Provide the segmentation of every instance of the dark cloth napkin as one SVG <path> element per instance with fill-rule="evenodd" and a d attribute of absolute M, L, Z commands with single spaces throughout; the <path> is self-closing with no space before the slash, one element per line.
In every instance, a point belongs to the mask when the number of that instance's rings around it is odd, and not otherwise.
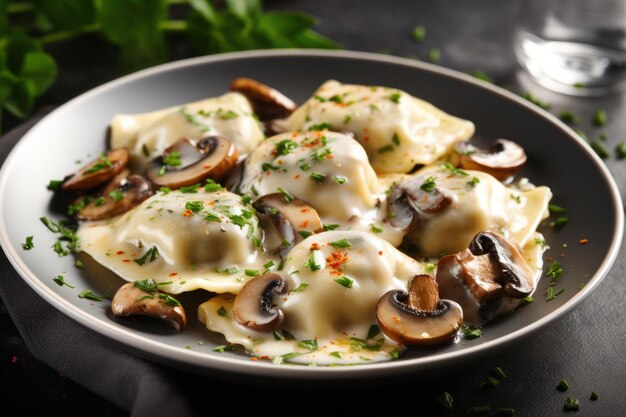
<path fill-rule="evenodd" d="M 183 417 L 195 415 L 192 403 L 184 389 L 186 384 L 180 381 L 191 377 L 137 358 L 120 350 L 119 346 L 96 334 L 56 310 L 31 289 L 11 266 L 3 251 L 0 260 L 0 295 L 26 344 L 35 357 L 91 391 L 129 411 L 133 417 L 165 415 Z M 2 137 L 0 141 L 0 163 L 4 161 L 19 139 L 44 116 L 40 114 L 25 124 L 16 128 Z"/>

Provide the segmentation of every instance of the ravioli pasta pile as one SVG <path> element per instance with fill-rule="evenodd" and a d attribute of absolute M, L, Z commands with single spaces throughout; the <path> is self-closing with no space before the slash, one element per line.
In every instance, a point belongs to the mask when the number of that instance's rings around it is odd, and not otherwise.
<path fill-rule="evenodd" d="M 144 114 L 116 115 L 111 122 L 111 149 L 63 182 L 62 190 L 80 194 L 75 202 L 80 249 L 127 281 L 113 298 L 112 311 L 117 316 L 149 315 L 165 319 L 182 332 L 187 321 L 185 310 L 174 295 L 193 290 L 205 291 L 207 301 L 198 306 L 198 315 L 209 331 L 223 334 L 227 350 L 239 345 L 253 356 L 279 363 L 334 365 L 394 360 L 409 348 L 434 348 L 458 341 L 461 323 L 477 327 L 513 309 L 534 292 L 542 270 L 541 236 L 536 229 L 546 215 L 551 193 L 547 187 L 535 186 L 517 173 L 527 159 L 522 146 L 502 138 L 485 150 L 470 143 L 474 126 L 398 89 L 326 82 L 300 107 L 277 90 L 251 79 L 237 78 L 225 95 Z"/>

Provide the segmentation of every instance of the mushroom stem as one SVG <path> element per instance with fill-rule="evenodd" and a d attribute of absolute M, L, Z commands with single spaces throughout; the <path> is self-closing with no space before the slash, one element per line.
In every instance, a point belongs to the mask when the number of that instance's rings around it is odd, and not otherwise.
<path fill-rule="evenodd" d="M 408 293 L 398 290 L 391 290 L 381 297 L 376 307 L 377 320 L 383 332 L 390 338 L 409 347 L 418 347 L 435 346 L 450 343 L 455 339 L 463 319 L 463 312 L 460 306 L 452 300 L 440 300 L 437 291 L 437 285 L 433 277 L 426 275 L 416 275 L 411 282 Z"/>

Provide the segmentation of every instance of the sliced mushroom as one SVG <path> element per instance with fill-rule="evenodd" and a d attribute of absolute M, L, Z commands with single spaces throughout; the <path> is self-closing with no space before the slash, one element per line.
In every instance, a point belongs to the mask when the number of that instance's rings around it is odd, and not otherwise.
<path fill-rule="evenodd" d="M 534 276 L 532 270 L 524 258 L 521 251 L 516 244 L 510 242 L 500 235 L 491 231 L 483 231 L 476 235 L 467 249 L 457 254 L 444 256 L 439 260 L 436 278 L 439 285 L 441 296 L 454 300 L 462 306 L 468 322 L 475 324 L 480 324 L 505 311 L 501 308 L 504 301 L 511 299 L 521 299 L 531 294 L 535 286 Z M 504 306 L 516 305 L 508 302 Z"/>
<path fill-rule="evenodd" d="M 236 321 L 242 325 L 258 331 L 268 331 L 280 326 L 284 318 L 282 310 L 273 305 L 273 294 L 284 294 L 286 291 L 286 281 L 279 275 L 275 273 L 268 273 L 252 279 L 245 284 L 237 295 L 234 302 L 233 315 Z"/>
<path fill-rule="evenodd" d="M 444 210 L 452 203 L 453 199 L 446 191 L 435 187 L 430 191 L 426 191 L 422 187 L 426 179 L 424 176 L 418 176 L 402 182 L 392 188 L 388 201 L 388 215 L 389 223 L 393 226 L 408 231 L 413 229 L 418 226 L 421 218 L 426 215 L 435 214 Z"/>
<path fill-rule="evenodd" d="M 244 95 L 250 102 L 254 111 L 262 121 L 285 118 L 295 111 L 296 105 L 293 101 L 280 92 L 264 84 L 252 79 L 243 77 L 237 77 L 231 83 L 230 90 L 238 92 Z"/>
<path fill-rule="evenodd" d="M 262 196 L 253 203 L 265 233 L 265 247 L 272 253 L 277 253 L 284 258 L 291 248 L 309 234 L 318 233 L 324 229 L 319 215 L 315 209 L 302 200 L 296 199 L 287 202 L 282 193 L 273 193 Z"/>
<path fill-rule="evenodd" d="M 94 160 L 66 179 L 61 187 L 65 191 L 71 192 L 88 190 L 104 183 L 112 178 L 124 169 L 129 159 L 129 151 L 125 148 L 118 148 L 109 151 L 98 159 Z"/>
<path fill-rule="evenodd" d="M 238 153 L 233 141 L 221 136 L 210 136 L 196 142 L 183 138 L 166 149 L 163 155 L 152 160 L 148 168 L 147 175 L 152 182 L 160 187 L 178 188 L 195 184 L 207 178 L 211 178 L 220 182 L 237 163 Z"/>
<path fill-rule="evenodd" d="M 111 308 L 114 315 L 118 317 L 125 317 L 137 315 L 149 316 L 161 319 L 170 323 L 177 331 L 181 332 L 186 325 L 187 321 L 186 313 L 182 305 L 173 305 L 159 296 L 164 293 L 155 292 L 149 293 L 137 287 L 132 283 L 127 283 L 120 288 L 116 293 L 112 301 Z"/>
<path fill-rule="evenodd" d="M 76 215 L 77 219 L 85 221 L 92 221 L 108 219 L 126 212 L 141 203 L 153 194 L 150 183 L 143 177 L 135 174 L 131 174 L 131 170 L 125 169 L 109 182 L 102 191 L 101 196 L 93 199 L 80 210 Z M 86 197 L 81 197 L 78 201 Z"/>
<path fill-rule="evenodd" d="M 482 171 L 487 173 L 499 180 L 503 181 L 510 177 L 523 167 L 526 162 L 527 158 L 523 147 L 512 141 L 503 139 L 497 139 L 490 147 L 485 150 L 478 148 L 466 141 L 458 143 L 455 147 L 455 151 L 452 156 L 451 162 L 456 165 L 464 169 Z"/>
<path fill-rule="evenodd" d="M 463 312 L 460 306 L 454 301 L 439 299 L 436 281 L 429 275 L 416 275 L 411 282 L 408 293 L 400 290 L 390 290 L 380 298 L 376 308 L 377 320 L 383 332 L 390 338 L 409 347 L 428 347 L 451 343 L 455 339 L 463 319 Z"/>

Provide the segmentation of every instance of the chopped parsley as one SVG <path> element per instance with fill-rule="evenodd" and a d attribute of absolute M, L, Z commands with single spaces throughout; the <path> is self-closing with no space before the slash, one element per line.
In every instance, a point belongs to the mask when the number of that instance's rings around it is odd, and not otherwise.
<path fill-rule="evenodd" d="M 85 268 L 84 264 L 80 259 L 76 259 L 74 266 L 78 269 L 83 269 Z"/>
<path fill-rule="evenodd" d="M 108 159 L 107 155 L 103 153 L 100 157 L 98 162 L 84 172 L 82 175 L 86 175 L 98 172 L 111 166 L 112 164 L 110 160 Z"/>
<path fill-rule="evenodd" d="M 379 148 L 377 152 L 380 154 L 383 153 L 391 152 L 394 150 L 394 146 L 391 144 L 384 146 Z"/>
<path fill-rule="evenodd" d="M 523 98 L 540 107 L 545 110 L 548 110 L 550 107 L 549 103 L 540 99 L 529 92 L 527 92 L 522 95 Z"/>
<path fill-rule="evenodd" d="M 233 267 L 225 268 L 221 269 L 223 268 L 216 267 L 214 270 L 215 272 L 224 274 L 231 275 L 238 273 L 240 271 L 238 267 L 236 266 L 231 266 Z"/>
<path fill-rule="evenodd" d="M 375 325 L 371 325 L 368 331 L 367 340 L 371 339 L 380 334 L 380 330 L 381 331 L 379 326 L 374 324 Z"/>
<path fill-rule="evenodd" d="M 33 237 L 34 236 L 27 236 L 24 243 L 22 243 L 22 246 L 23 250 L 30 250 L 34 248 Z"/>
<path fill-rule="evenodd" d="M 324 224 L 323 227 L 324 231 L 330 231 L 338 229 L 341 226 L 338 224 Z"/>
<path fill-rule="evenodd" d="M 55 277 L 51 279 L 58 285 L 61 286 L 66 286 L 70 288 L 75 288 L 75 287 L 69 284 L 64 280 L 64 276 L 60 275 L 58 275 Z"/>
<path fill-rule="evenodd" d="M 298 147 L 298 145 L 295 141 L 288 139 L 284 139 L 275 144 L 275 149 L 277 154 L 280 155 L 287 155 L 292 152 L 291 151 L 297 147 Z"/>
<path fill-rule="evenodd" d="M 328 130 L 332 128 L 332 126 L 330 123 L 326 122 L 322 122 L 322 123 L 315 124 L 308 128 L 308 131 L 319 131 Z"/>
<path fill-rule="evenodd" d="M 317 250 L 316 250 L 311 253 L 311 254 L 303 266 L 307 267 L 313 272 L 320 270 L 322 267 L 319 258 L 322 257 L 321 252 Z"/>
<path fill-rule="evenodd" d="M 246 276 L 255 277 L 259 275 L 260 274 L 259 270 L 247 269 L 246 270 L 245 268 L 244 273 Z"/>
<path fill-rule="evenodd" d="M 177 300 L 168 294 L 167 294 L 162 293 L 158 295 L 160 299 L 164 301 L 164 303 L 169 305 L 176 306 L 181 306 L 181 303 Z"/>
<path fill-rule="evenodd" d="M 621 159 L 626 158 L 626 141 L 621 141 L 616 147 L 616 152 L 619 159 Z"/>
<path fill-rule="evenodd" d="M 354 281 L 346 276 L 342 276 L 333 280 L 340 285 L 349 289 L 351 289 L 353 285 Z"/>
<path fill-rule="evenodd" d="M 190 210 L 195 213 L 202 210 L 204 207 L 204 203 L 201 201 L 187 201 L 185 205 L 185 209 Z"/>
<path fill-rule="evenodd" d="M 343 248 L 349 248 L 351 247 L 351 243 L 346 239 L 340 239 L 342 240 L 335 241 L 330 243 L 330 246 L 340 249 Z"/>
<path fill-rule="evenodd" d="M 472 179 L 467 182 L 468 185 L 473 188 L 474 186 L 480 182 L 480 179 L 477 177 L 472 177 Z"/>
<path fill-rule="evenodd" d="M 344 176 L 335 175 L 334 177 L 333 175 L 333 181 L 337 184 L 342 185 L 346 183 L 348 179 Z"/>
<path fill-rule="evenodd" d="M 172 284 L 172 281 L 158 283 L 149 277 L 148 279 L 143 280 L 139 280 L 133 281 L 133 286 L 143 291 L 148 293 L 152 293 L 158 290 L 158 286 L 163 285 L 167 285 Z"/>
<path fill-rule="evenodd" d="M 441 52 L 439 48 L 434 47 L 430 49 L 429 54 L 429 60 L 432 62 L 439 62 L 441 57 Z"/>
<path fill-rule="evenodd" d="M 553 204 L 548 204 L 548 208 L 551 214 L 563 214 L 567 212 L 567 209 L 564 208 Z"/>
<path fill-rule="evenodd" d="M 514 416 L 516 413 L 515 409 L 511 408 L 497 408 L 496 411 L 498 415 L 507 416 Z"/>
<path fill-rule="evenodd" d="M 108 194 L 114 201 L 116 203 L 122 200 L 124 197 L 123 193 L 118 190 L 113 190 Z"/>
<path fill-rule="evenodd" d="M 490 412 L 491 411 L 491 407 L 487 406 L 476 406 L 469 408 L 467 414 L 471 416 L 478 416 L 483 415 Z"/>
<path fill-rule="evenodd" d="M 298 234 L 304 238 L 306 239 L 307 238 L 313 234 L 312 232 L 304 230 L 300 230 L 302 231 L 298 231 Z"/>
<path fill-rule="evenodd" d="M 590 144 L 591 147 L 595 152 L 601 159 L 605 159 L 609 157 L 609 153 L 605 146 L 603 145 L 601 141 L 596 139 L 591 141 Z"/>
<path fill-rule="evenodd" d="M 555 227 L 555 228 L 559 228 L 569 223 L 569 218 L 565 217 L 558 217 L 551 225 Z"/>
<path fill-rule="evenodd" d="M 559 383 L 556 388 L 560 391 L 563 392 L 568 390 L 569 389 L 569 385 L 567 381 L 565 379 L 561 379 L 559 382 Z"/>
<path fill-rule="evenodd" d="M 594 401 L 598 400 L 599 396 L 596 392 L 592 392 L 590 396 L 590 400 Z"/>
<path fill-rule="evenodd" d="M 222 221 L 220 217 L 217 214 L 208 211 L 204 212 L 205 215 L 204 220 L 206 221 L 219 223 Z"/>
<path fill-rule="evenodd" d="M 594 112 L 594 114 L 592 118 L 592 123 L 596 126 L 600 127 L 604 126 L 607 122 L 607 115 L 606 111 L 602 109 L 599 109 Z"/>
<path fill-rule="evenodd" d="M 278 187 L 277 190 L 279 192 L 283 195 L 283 199 L 288 203 L 292 202 L 294 199 L 294 197 L 287 191 L 283 188 L 282 187 Z"/>
<path fill-rule="evenodd" d="M 302 283 L 295 288 L 290 291 L 291 292 L 301 292 L 307 288 L 308 286 L 309 288 L 309 284 L 303 283 Z"/>
<path fill-rule="evenodd" d="M 426 35 L 426 28 L 422 25 L 418 25 L 413 28 L 412 36 L 414 40 L 418 42 L 422 42 L 424 39 Z"/>
<path fill-rule="evenodd" d="M 343 120 L 343 124 L 346 124 L 350 122 L 352 118 L 350 115 L 345 115 Z"/>
<path fill-rule="evenodd" d="M 563 122 L 571 124 L 576 124 L 580 123 L 580 117 L 572 112 L 566 111 L 559 113 L 559 117 Z"/>
<path fill-rule="evenodd" d="M 452 411 L 453 409 L 453 397 L 447 392 L 443 392 L 441 395 L 436 398 L 437 402 L 445 408 Z"/>
<path fill-rule="evenodd" d="M 52 247 L 59 256 L 65 256 L 77 252 L 78 246 L 78 238 L 75 231 L 75 226 L 71 226 L 62 220 L 57 223 L 45 217 L 41 217 L 40 219 L 43 224 L 52 232 L 60 235 L 57 237 L 57 241 Z"/>
<path fill-rule="evenodd" d="M 217 310 L 217 314 L 222 317 L 228 317 L 228 313 L 224 306 L 219 306 L 221 307 Z"/>
<path fill-rule="evenodd" d="M 197 193 L 201 185 L 202 184 L 197 183 L 189 186 L 180 187 L 179 190 L 180 192 L 185 193 Z"/>
<path fill-rule="evenodd" d="M 376 234 L 382 233 L 384 230 L 383 228 L 373 223 L 371 225 L 370 223 L 370 228 L 371 232 L 375 233 Z"/>
<path fill-rule="evenodd" d="M 104 300 L 103 298 L 95 294 L 94 294 L 92 290 L 87 290 L 78 294 L 78 297 L 82 299 L 86 299 L 99 302 L 103 302 Z"/>
<path fill-rule="evenodd" d="M 276 171 L 280 169 L 280 167 L 278 166 L 272 165 L 271 163 L 267 163 L 265 162 L 263 163 L 262 164 L 262 170 L 265 172 L 272 170 L 272 171 Z"/>
<path fill-rule="evenodd" d="M 235 350 L 235 345 L 229 343 L 229 344 L 218 346 L 214 348 L 213 347 L 213 351 L 220 352 L 231 351 Z"/>
<path fill-rule="evenodd" d="M 461 324 L 461 331 L 466 339 L 473 339 L 478 338 L 482 336 L 482 332 L 481 328 L 477 327 L 469 326 L 465 324 Z"/>
<path fill-rule="evenodd" d="M 165 195 L 172 191 L 171 190 L 169 187 L 160 187 L 158 191 L 163 193 Z"/>
<path fill-rule="evenodd" d="M 150 263 L 154 261 L 159 257 L 159 253 L 157 248 L 158 247 L 154 246 L 148 250 L 141 258 L 133 259 L 134 262 L 141 266 L 143 266 L 146 262 Z"/>
<path fill-rule="evenodd" d="M 442 166 L 442 167 L 450 172 L 451 174 L 456 175 L 468 176 L 469 174 L 465 171 L 460 168 L 455 167 L 451 162 L 447 161 L 446 160 Z"/>
<path fill-rule="evenodd" d="M 401 93 L 396 91 L 396 92 L 391 93 L 387 98 L 394 103 L 398 104 L 399 102 L 400 104 L 401 94 Z"/>
<path fill-rule="evenodd" d="M 546 292 L 546 302 L 552 301 L 553 300 L 557 298 L 563 291 L 564 293 L 564 289 L 560 289 L 560 290 L 555 292 L 554 288 L 553 286 L 549 286 Z"/>
<path fill-rule="evenodd" d="M 298 347 L 308 350 L 312 352 L 318 350 L 318 344 L 317 340 L 303 340 L 299 342 L 298 343 Z M 284 335 L 284 330 L 283 333 Z"/>
<path fill-rule="evenodd" d="M 551 281 L 558 281 L 558 280 L 564 271 L 561 264 L 557 261 L 555 261 L 549 266 L 548 270 L 545 275 L 546 276 L 551 278 Z"/>
<path fill-rule="evenodd" d="M 519 204 L 521 204 L 521 197 L 520 195 L 516 195 L 511 193 L 510 196 L 510 198 L 517 202 Z"/>
<path fill-rule="evenodd" d="M 63 183 L 65 181 L 59 180 L 50 180 L 47 186 L 47 189 L 50 190 L 54 191 L 59 189 Z"/>
<path fill-rule="evenodd" d="M 309 178 L 317 183 L 322 183 L 324 180 L 326 176 L 327 175 L 317 172 L 312 172 L 309 177 Z"/>
<path fill-rule="evenodd" d="M 435 189 L 436 185 L 436 177 L 432 176 L 429 176 L 420 187 L 423 191 L 430 192 L 431 192 Z"/>
<path fill-rule="evenodd" d="M 567 397 L 564 405 L 563 408 L 564 411 L 578 411 L 580 406 L 579 400 L 575 399 L 571 397 Z"/>
<path fill-rule="evenodd" d="M 397 146 L 401 145 L 400 144 L 400 139 L 396 132 L 392 135 L 392 142 Z"/>
<path fill-rule="evenodd" d="M 218 183 L 213 180 L 214 179 L 208 178 L 204 187 L 206 193 L 207 192 L 214 192 L 224 190 L 224 189 L 221 184 Z"/>

